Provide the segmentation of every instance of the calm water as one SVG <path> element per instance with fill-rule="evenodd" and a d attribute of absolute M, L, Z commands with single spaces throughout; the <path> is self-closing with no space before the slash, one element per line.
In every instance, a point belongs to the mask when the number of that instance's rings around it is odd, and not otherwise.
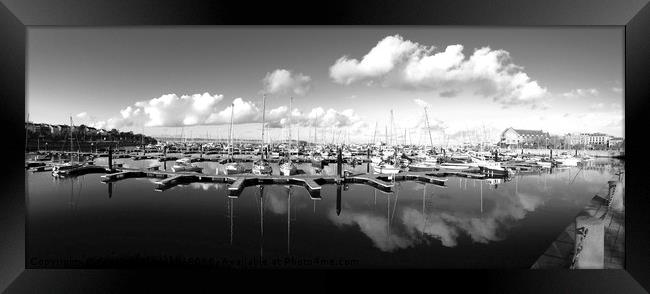
<path fill-rule="evenodd" d="M 54 179 L 50 173 L 26 173 L 28 216 L 27 239 L 28 267 L 131 267 L 145 265 L 187 265 L 229 267 L 279 267 L 352 268 L 390 267 L 461 268 L 529 268 L 596 193 L 602 193 L 622 163 L 611 160 L 594 160 L 581 167 L 565 168 L 533 174 L 519 174 L 509 181 L 494 184 L 479 180 L 450 177 L 445 187 L 411 182 L 401 182 L 395 192 L 386 193 L 364 185 L 324 185 L 321 192 L 322 200 L 312 200 L 304 187 L 275 185 L 247 187 L 237 199 L 228 198 L 226 185 L 200 183 L 175 187 L 160 193 L 154 190 L 153 179 L 129 179 L 110 184 L 101 183 L 98 173 L 71 179 Z M 137 161 L 117 159 L 127 166 L 143 167 L 161 164 L 154 160 Z M 213 174 L 220 164 L 203 161 L 204 173 Z M 337 166 L 329 165 L 323 174 L 334 174 Z M 314 170 L 307 164 L 301 166 L 309 174 Z M 364 164 L 354 169 L 360 172 L 367 170 Z"/>

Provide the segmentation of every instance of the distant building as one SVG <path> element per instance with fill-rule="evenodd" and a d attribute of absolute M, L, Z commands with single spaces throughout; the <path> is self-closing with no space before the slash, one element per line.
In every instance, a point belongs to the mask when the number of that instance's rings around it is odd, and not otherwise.
<path fill-rule="evenodd" d="M 609 139 L 609 142 L 610 146 L 616 146 L 622 144 L 624 142 L 624 138 L 620 137 L 613 137 Z"/>
<path fill-rule="evenodd" d="M 27 123 L 26 124 L 26 129 L 30 132 L 39 136 L 48 136 L 52 134 L 52 130 L 51 126 L 47 124 L 39 123 L 38 124 L 29 122 Z"/>
<path fill-rule="evenodd" d="M 602 133 L 575 133 L 565 135 L 565 141 L 569 147 L 596 148 L 598 149 L 605 148 L 622 143 L 624 138 L 616 138 L 612 136 Z"/>
<path fill-rule="evenodd" d="M 503 147 L 511 148 L 512 147 L 535 147 L 535 148 L 543 146 L 545 147 L 550 137 L 549 133 L 541 130 L 531 130 L 515 129 L 511 127 L 507 129 L 501 134 L 500 145 Z"/>
<path fill-rule="evenodd" d="M 625 142 L 625 139 L 624 139 L 620 137 L 613 137 L 609 139 L 609 147 L 612 148 L 621 148 Z"/>
<path fill-rule="evenodd" d="M 603 133 L 594 133 L 589 135 L 587 145 L 596 146 L 605 146 L 609 144 L 609 139 L 612 137 L 608 135 Z"/>
<path fill-rule="evenodd" d="M 587 133 L 570 133 L 566 135 L 565 136 L 565 143 L 569 146 L 587 145 L 589 141 L 589 134 Z"/>

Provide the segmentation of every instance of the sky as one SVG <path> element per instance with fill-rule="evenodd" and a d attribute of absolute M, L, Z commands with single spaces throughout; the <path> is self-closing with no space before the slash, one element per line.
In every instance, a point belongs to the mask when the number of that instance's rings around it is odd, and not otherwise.
<path fill-rule="evenodd" d="M 113 128 L 156 136 L 227 138 L 232 116 L 235 137 L 260 139 L 262 118 L 268 126 L 266 139 L 280 140 L 288 138 L 313 139 L 315 132 L 317 141 L 343 141 L 359 143 L 386 141 L 429 144 L 428 129 L 436 142 L 474 138 L 494 140 L 507 128 L 543 130 L 558 135 L 575 132 L 600 132 L 623 137 L 624 30 L 620 27 L 492 27 L 400 26 L 346 27 L 190 27 L 102 28 L 32 27 L 28 29 L 27 115 L 32 122 L 68 124 L 71 116 L 75 125 L 84 124 L 108 129 Z"/>

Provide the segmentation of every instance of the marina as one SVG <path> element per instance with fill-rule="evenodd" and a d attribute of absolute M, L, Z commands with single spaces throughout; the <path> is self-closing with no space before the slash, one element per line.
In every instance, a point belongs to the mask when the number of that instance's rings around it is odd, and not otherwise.
<path fill-rule="evenodd" d="M 139 30 L 71 30 L 64 28 L 34 29 L 29 32 L 29 79 L 25 127 L 25 164 L 27 261 L 62 259 L 64 264 L 35 265 L 46 268 L 168 267 L 251 268 L 400 268 L 575 269 L 624 267 L 625 243 L 625 174 L 624 89 L 621 61 L 624 30 L 603 27 L 591 30 L 532 28 L 517 31 L 502 27 L 482 29 L 478 35 L 469 28 L 378 28 L 218 28 L 171 30 L 162 27 Z"/>
<path fill-rule="evenodd" d="M 68 209 L 59 208 L 57 213 L 71 216 L 79 213 L 80 203 L 89 197 L 96 200 L 85 201 L 102 202 L 107 201 L 96 197 L 102 194 L 101 190 L 108 188 L 108 198 L 102 199 L 113 199 L 124 193 L 135 196 L 132 192 L 125 192 L 137 187 L 140 192 L 148 195 L 149 191 L 171 195 L 188 196 L 168 200 L 175 203 L 190 195 L 201 195 L 202 202 L 208 201 L 214 209 L 219 210 L 216 206 L 220 199 L 224 199 L 226 212 L 226 227 L 217 230 L 228 234 L 226 240 L 230 238 L 229 234 L 233 234 L 232 248 L 229 242 L 218 246 L 228 256 L 243 254 L 251 258 L 258 249 L 249 248 L 240 243 L 253 241 L 244 233 L 253 229 L 246 229 L 248 221 L 240 220 L 237 225 L 230 229 L 230 222 L 236 222 L 236 219 L 230 219 L 236 212 L 230 212 L 231 206 L 240 203 L 239 213 L 245 213 L 250 209 L 259 211 L 259 208 L 253 209 L 251 201 L 256 198 L 267 203 L 264 210 L 271 214 L 264 217 L 267 224 L 274 223 L 273 216 L 281 211 L 274 212 L 269 203 L 281 203 L 277 197 L 281 197 L 281 191 L 291 189 L 292 193 L 291 206 L 295 205 L 293 215 L 300 215 L 305 213 L 309 210 L 320 211 L 311 222 L 322 222 L 321 218 L 329 219 L 339 226 L 345 227 L 349 223 L 358 225 L 361 235 L 366 235 L 372 240 L 369 250 L 377 252 L 369 256 L 365 254 L 357 256 L 347 255 L 349 259 L 358 260 L 359 264 L 352 267 L 398 266 L 394 260 L 390 263 L 378 262 L 379 256 L 395 252 L 407 252 L 425 250 L 423 246 L 429 248 L 417 255 L 435 257 L 441 267 L 453 267 L 469 265 L 501 266 L 507 267 L 536 268 L 543 264 L 547 266 L 554 263 L 556 267 L 568 267 L 572 254 L 568 250 L 562 262 L 537 261 L 548 254 L 541 244 L 553 244 L 554 233 L 567 225 L 582 209 L 579 205 L 588 203 L 589 196 L 589 185 L 598 185 L 598 182 L 606 183 L 609 178 L 616 177 L 615 173 L 622 168 L 617 159 L 593 159 L 581 162 L 579 166 L 546 168 L 527 165 L 528 169 L 515 169 L 505 177 L 493 177 L 481 170 L 466 171 L 462 170 L 440 169 L 413 172 L 406 169 L 394 174 L 372 173 L 372 161 L 353 166 L 341 158 L 340 165 L 335 160 L 319 168 L 312 165 L 310 160 L 302 160 L 297 166 L 302 173 L 297 175 L 285 176 L 280 174 L 278 161 L 271 163 L 273 171 L 271 175 L 258 175 L 250 173 L 227 175 L 219 171 L 226 167 L 217 160 L 203 160 L 191 161 L 201 167 L 205 173 L 191 172 L 175 172 L 171 170 L 173 160 L 168 159 L 161 162 L 156 156 L 146 159 L 109 156 L 100 157 L 89 154 L 85 158 L 93 158 L 77 168 L 69 170 L 56 176 L 51 175 L 51 168 L 60 163 L 44 161 L 42 165 L 26 168 L 26 176 L 31 187 L 30 192 L 31 197 L 42 199 L 39 195 L 47 196 L 38 191 L 43 188 L 50 190 L 54 188 L 64 195 L 66 190 L 70 193 L 70 205 Z M 564 204 L 562 209 L 554 208 L 552 223 L 557 223 L 556 229 L 548 230 L 544 234 L 536 233 L 546 241 L 534 238 L 539 244 L 530 247 L 525 256 L 502 256 L 503 261 L 495 264 L 494 259 L 486 260 L 462 250 L 464 263 L 454 265 L 450 260 L 444 259 L 440 260 L 442 252 L 456 256 L 452 252 L 461 249 L 454 249 L 459 243 L 472 248 L 481 252 L 502 243 L 506 246 L 509 242 L 503 240 L 517 239 L 516 235 L 524 233 L 512 225 L 533 217 L 545 223 L 548 227 L 550 219 L 543 220 L 538 217 L 546 218 L 551 216 L 534 216 L 540 213 L 546 214 L 552 212 L 536 209 L 550 203 L 544 198 L 553 199 L 564 192 L 558 194 L 552 191 L 562 191 L 563 187 L 572 187 L 571 205 Z M 307 258 L 304 256 L 341 256 L 325 249 L 329 242 L 320 239 L 323 244 L 307 248 L 300 244 L 300 239 L 297 234 L 304 234 L 311 235 L 308 228 L 290 219 L 289 224 L 295 227 L 289 237 L 289 243 L 284 250 L 291 250 L 291 254 L 281 251 L 276 245 L 266 244 L 277 238 L 267 234 L 266 241 L 259 245 L 264 247 L 262 255 L 255 258 L 264 259 L 271 256 L 293 256 L 293 258 Z M 389 212 L 384 218 L 386 222 L 381 234 L 387 239 L 383 240 L 366 229 L 362 219 L 350 215 L 349 210 L 363 207 L 359 201 L 368 197 L 361 195 L 372 194 L 370 201 L 366 201 L 371 208 L 383 201 L 384 210 Z M 475 218 L 490 223 L 489 219 L 484 219 L 486 212 L 499 219 L 491 230 L 497 230 L 490 232 L 484 232 L 469 230 L 465 223 Z M 452 218 L 445 216 L 445 209 L 452 209 L 445 202 L 450 201 L 454 202 L 461 201 L 453 205 L 455 211 L 464 211 L 470 205 L 468 196 L 477 200 L 478 210 L 470 209 L 472 216 L 468 219 L 460 221 L 470 215 L 457 215 Z M 497 212 L 493 209 L 504 209 L 493 206 L 501 201 L 493 197 L 505 197 L 514 201 L 516 209 L 507 213 L 516 213 L 510 216 L 499 216 L 501 212 Z M 207 248 L 217 248 L 210 244 L 191 246 L 197 250 L 197 255 L 206 258 L 215 254 L 213 250 L 206 251 Z M 401 213 L 401 224 L 389 225 L 397 207 Z M 457 226 L 461 226 L 446 232 L 432 229 L 442 224 L 451 225 L 447 230 Z M 322 215 L 328 205 L 333 205 L 334 216 Z M 426 211 L 434 212 L 440 209 L 442 214 L 437 216 L 433 215 L 420 219 Z M 131 239 L 142 245 L 147 244 L 150 237 Z M 117 240 L 103 240 L 120 247 L 129 248 Z M 416 237 L 407 231 L 415 228 L 422 233 L 421 237 Z M 35 249 L 35 253 L 54 252 L 56 247 L 48 249 Z M 419 263 L 409 254 L 406 260 L 417 267 Z M 121 258 L 128 258 L 128 252 L 119 249 Z M 103 213 L 107 213 L 113 209 L 96 207 Z M 267 193 L 274 191 L 272 196 L 255 196 L 260 193 Z M 37 222 L 30 222 L 36 229 L 43 226 Z M 433 192 L 439 199 L 434 201 L 429 194 Z M 104 226 L 109 224 L 101 224 L 96 221 L 90 221 L 97 226 Z M 196 155 L 188 157 L 178 154 L 182 158 L 201 158 Z M 535 189 L 535 193 L 521 192 L 527 189 Z M 55 195 L 48 203 L 59 201 Z M 47 178 L 55 179 L 47 184 L 43 180 Z M 447 249 L 442 251 L 433 249 L 439 246 Z M 137 196 L 131 200 L 120 200 L 131 202 L 141 197 Z M 250 165 L 251 161 L 241 160 L 242 163 Z M 284 210 L 286 214 L 289 209 L 285 202 Z M 213 245 L 222 244 L 216 238 Z M 514 165 L 511 160 L 503 166 Z M 419 200 L 414 199 L 419 192 L 421 196 Z M 473 196 L 468 195 L 468 191 L 474 191 Z M 611 260 L 612 253 L 608 253 L 608 260 Z M 266 232 L 278 229 L 266 228 Z M 162 219 L 155 222 L 168 223 Z M 413 242 L 418 245 L 404 245 Z M 141 219 L 142 224 L 150 223 Z M 465 233 L 470 239 L 462 237 Z M 418 209 L 415 203 L 420 202 Z M 85 185 L 85 188 L 81 186 L 74 188 L 78 185 Z M 573 206 L 573 210 L 565 210 Z M 361 246 L 354 241 L 355 246 Z M 158 194 L 151 194 L 151 198 Z M 419 210 L 419 214 L 412 214 Z M 569 230 L 569 234 L 576 232 Z M 160 248 L 167 248 L 166 244 Z M 150 250 L 138 249 L 147 252 Z M 62 190 L 66 185 L 68 189 Z M 209 190 L 214 192 L 206 194 Z M 462 198 L 454 200 L 457 196 Z M 201 211 L 193 208 L 195 212 Z M 202 266 L 215 266 L 203 264 Z M 307 205 L 306 201 L 312 202 Z M 522 240 L 511 242 L 522 242 Z M 584 199 L 582 203 L 579 199 Z M 185 206 L 191 203 L 179 206 Z"/>

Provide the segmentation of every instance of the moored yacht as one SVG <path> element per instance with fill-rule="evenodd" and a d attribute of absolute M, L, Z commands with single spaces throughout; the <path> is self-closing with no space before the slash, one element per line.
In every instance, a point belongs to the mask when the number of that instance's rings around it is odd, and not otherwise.
<path fill-rule="evenodd" d="M 227 175 L 238 174 L 245 173 L 246 171 L 245 167 L 242 163 L 238 162 L 230 162 L 226 164 L 224 168 L 224 174 Z"/>
<path fill-rule="evenodd" d="M 280 163 L 280 174 L 284 176 L 288 176 L 297 174 L 297 168 L 294 162 L 293 162 L 289 159 L 284 158 Z"/>
<path fill-rule="evenodd" d="M 272 167 L 270 163 L 266 160 L 265 159 L 261 159 L 253 163 L 252 172 L 253 174 L 258 175 L 271 175 L 272 173 Z"/>
<path fill-rule="evenodd" d="M 63 175 L 66 171 L 77 168 L 83 166 L 83 164 L 79 162 L 68 162 L 60 164 L 55 164 L 52 169 L 52 175 L 55 176 Z"/>
<path fill-rule="evenodd" d="M 191 163 L 191 159 L 186 157 L 187 158 L 182 158 L 175 161 L 175 163 L 171 168 L 173 172 L 202 172 L 202 168 L 196 165 Z"/>
<path fill-rule="evenodd" d="M 579 158 L 574 157 L 570 156 L 565 156 L 567 157 L 559 157 L 555 159 L 558 163 L 559 165 L 568 166 L 577 166 L 581 161 L 581 159 Z"/>

